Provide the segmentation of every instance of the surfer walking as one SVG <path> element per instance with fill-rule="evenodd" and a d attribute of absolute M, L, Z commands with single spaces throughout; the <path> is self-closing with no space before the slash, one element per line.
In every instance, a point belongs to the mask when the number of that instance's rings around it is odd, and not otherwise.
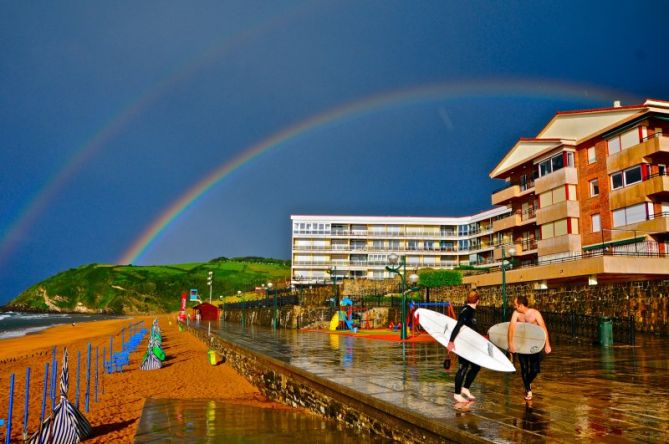
<path fill-rule="evenodd" d="M 536 309 L 528 307 L 528 300 L 526 296 L 518 296 L 514 301 L 515 310 L 510 321 L 508 333 L 508 338 L 509 352 L 517 354 L 521 369 L 521 375 L 523 382 L 526 395 L 524 400 L 531 401 L 533 396 L 531 384 L 536 377 L 540 372 L 540 365 L 543 355 L 541 351 L 533 354 L 528 354 L 516 353 L 513 338 L 516 326 L 520 321 L 540 326 L 544 330 L 546 337 L 544 350 L 547 355 L 551 350 L 548 331 L 541 313 Z"/>
<path fill-rule="evenodd" d="M 469 389 L 480 369 L 480 366 L 458 355 L 458 369 L 455 376 L 455 382 L 454 399 L 458 402 L 465 402 L 476 398 L 470 393 Z M 475 319 L 476 308 L 480 297 L 477 291 L 473 290 L 468 294 L 467 303 L 458 316 L 458 321 L 451 334 L 447 348 L 450 352 L 454 351 L 455 347 L 454 341 L 458 335 L 462 326 L 465 325 L 476 332 L 476 317 Z"/>

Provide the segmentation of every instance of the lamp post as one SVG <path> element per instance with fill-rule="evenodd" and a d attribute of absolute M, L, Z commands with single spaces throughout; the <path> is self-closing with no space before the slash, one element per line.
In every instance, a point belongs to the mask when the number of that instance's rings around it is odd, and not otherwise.
<path fill-rule="evenodd" d="M 212 297 L 213 279 L 213 271 L 209 271 L 208 274 L 208 283 L 210 291 L 209 303 L 211 304 L 212 302 Z"/>
<path fill-rule="evenodd" d="M 332 292 L 331 305 L 334 311 L 335 310 L 336 310 L 339 304 L 337 293 L 337 285 L 336 266 L 333 266 L 328 272 L 330 273 L 333 287 L 332 288 Z"/>
<path fill-rule="evenodd" d="M 393 253 L 388 256 L 389 265 L 384 268 L 390 272 L 399 275 L 401 280 L 401 327 L 400 336 L 401 340 L 406 340 L 407 336 L 406 325 L 406 296 L 408 292 L 413 290 L 413 285 L 418 281 L 418 277 L 415 273 L 410 276 L 410 280 L 412 285 L 410 288 L 407 288 L 406 281 L 406 263 L 405 256 L 401 256 L 401 257 L 394 253 Z"/>
<path fill-rule="evenodd" d="M 242 327 L 245 327 L 246 307 L 245 300 L 246 299 L 242 298 L 242 292 L 238 290 L 237 293 L 238 296 L 241 301 L 242 305 L 242 314 L 241 319 L 242 323 Z"/>
<path fill-rule="evenodd" d="M 509 252 L 509 258 L 517 253 L 514 247 L 512 247 L 507 250 L 505 249 L 505 245 L 501 245 L 502 261 L 502 266 L 501 264 L 502 272 L 502 321 L 504 322 L 506 319 L 507 297 L 506 284 L 506 253 Z"/>
<path fill-rule="evenodd" d="M 276 288 L 274 291 L 273 304 L 273 312 L 272 325 L 273 329 L 276 329 L 278 324 L 277 305 L 277 297 L 276 290 L 277 292 Z M 273 282 L 268 282 L 270 283 L 267 283 L 268 292 L 272 290 L 273 286 Z"/>

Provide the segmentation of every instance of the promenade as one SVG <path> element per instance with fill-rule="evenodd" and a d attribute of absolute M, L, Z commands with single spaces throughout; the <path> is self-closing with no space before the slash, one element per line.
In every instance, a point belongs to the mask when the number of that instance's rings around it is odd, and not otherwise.
<path fill-rule="evenodd" d="M 276 359 L 362 394 L 387 402 L 423 421 L 436 423 L 454 431 L 454 439 L 468 439 L 474 442 L 665 442 L 669 433 L 669 374 L 668 339 L 638 337 L 637 345 L 603 348 L 589 344 L 576 344 L 554 341 L 553 352 L 544 359 L 541 373 L 534 384 L 534 400 L 526 404 L 519 373 L 504 374 L 482 369 L 471 390 L 477 400 L 463 408 L 455 408 L 452 396 L 455 364 L 449 372 L 441 368 L 446 349 L 436 343 L 401 343 L 311 332 L 253 327 L 242 328 L 239 324 L 212 324 L 212 333 L 239 346 Z"/>

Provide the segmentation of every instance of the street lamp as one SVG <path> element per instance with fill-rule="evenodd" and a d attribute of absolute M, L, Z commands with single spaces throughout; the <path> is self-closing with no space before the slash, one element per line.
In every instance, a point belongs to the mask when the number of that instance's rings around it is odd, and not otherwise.
<path fill-rule="evenodd" d="M 209 271 L 208 274 L 208 283 L 210 291 L 210 295 L 209 302 L 211 305 L 212 301 L 212 295 L 213 277 L 213 271 Z"/>
<path fill-rule="evenodd" d="M 273 312 L 272 325 L 273 329 L 276 329 L 278 324 L 277 305 L 277 297 L 276 292 L 277 290 L 275 288 L 274 292 L 273 303 Z M 270 283 L 267 283 L 268 292 L 272 290 L 273 286 L 273 282 L 268 282 Z"/>
<path fill-rule="evenodd" d="M 415 284 L 418 280 L 418 276 L 414 273 L 409 277 L 411 285 L 411 287 L 407 289 L 406 280 L 406 263 L 405 256 L 399 256 L 392 252 L 388 257 L 389 265 L 385 267 L 387 271 L 399 275 L 401 280 L 401 327 L 400 336 L 401 340 L 407 340 L 406 321 L 406 298 L 407 292 L 412 291 Z"/>
<path fill-rule="evenodd" d="M 509 253 L 509 258 L 515 255 L 516 251 L 514 247 L 511 247 L 506 251 L 504 243 L 501 247 L 502 259 L 501 270 L 502 268 L 502 321 L 504 322 L 506 319 L 507 297 L 506 284 L 506 253 Z"/>
<path fill-rule="evenodd" d="M 337 293 L 337 283 L 336 266 L 334 266 L 329 270 L 326 271 L 331 275 L 332 285 L 333 285 L 332 289 L 332 293 L 331 304 L 333 309 L 336 310 L 339 305 L 338 297 Z"/>

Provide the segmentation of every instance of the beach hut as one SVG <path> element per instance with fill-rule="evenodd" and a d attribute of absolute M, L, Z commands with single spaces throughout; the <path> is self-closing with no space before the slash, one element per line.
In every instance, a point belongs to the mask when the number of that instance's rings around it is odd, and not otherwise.
<path fill-rule="evenodd" d="M 194 312 L 200 314 L 200 320 L 205 321 L 217 321 L 219 318 L 219 310 L 216 306 L 206 302 L 194 306 L 193 308 Z"/>
<path fill-rule="evenodd" d="M 67 397 L 69 382 L 68 355 L 67 349 L 64 349 L 63 360 L 60 382 L 60 387 L 61 395 L 59 404 L 55 407 L 51 415 L 45 419 L 36 433 L 32 435 L 29 441 L 30 444 L 46 443 L 53 444 L 75 444 L 87 438 L 91 434 L 92 429 L 90 424 L 77 407 L 70 403 Z"/>

